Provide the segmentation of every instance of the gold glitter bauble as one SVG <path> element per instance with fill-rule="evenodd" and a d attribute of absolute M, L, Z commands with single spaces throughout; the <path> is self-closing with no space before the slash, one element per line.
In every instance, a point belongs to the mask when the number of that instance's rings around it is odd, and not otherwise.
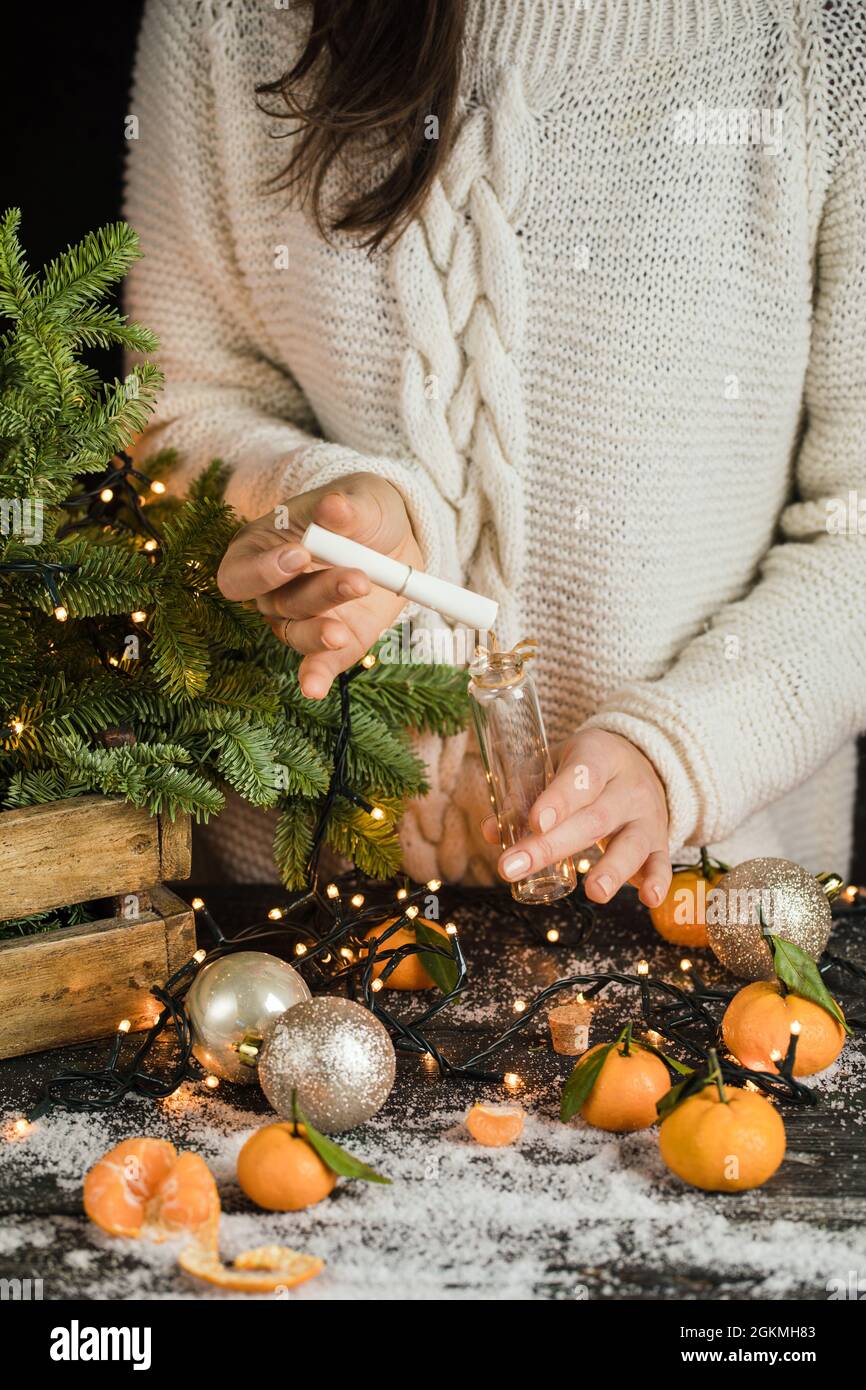
<path fill-rule="evenodd" d="M 735 975 L 748 980 L 768 980 L 775 977 L 772 953 L 764 935 L 763 928 L 801 948 L 817 961 L 826 947 L 831 931 L 831 913 L 828 895 L 817 878 L 799 865 L 783 859 L 762 857 L 745 861 L 723 876 L 707 896 L 707 932 L 710 945 L 720 962 Z"/>
<path fill-rule="evenodd" d="M 282 1119 L 292 1120 L 292 1091 L 296 1089 L 298 1104 L 313 1126 L 327 1134 L 348 1130 L 370 1118 L 381 1108 L 391 1091 L 396 1073 L 396 1055 L 390 1036 L 381 1022 L 366 1008 L 350 1000 L 335 996 L 320 996 L 294 1006 L 274 1021 L 265 1040 L 257 1069 L 263 1093 Z"/>

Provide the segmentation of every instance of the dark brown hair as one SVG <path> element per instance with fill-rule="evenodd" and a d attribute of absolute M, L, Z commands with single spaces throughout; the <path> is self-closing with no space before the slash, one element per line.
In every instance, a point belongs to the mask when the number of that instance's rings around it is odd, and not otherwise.
<path fill-rule="evenodd" d="M 259 103 L 268 114 L 291 121 L 295 146 L 287 166 L 272 180 L 273 188 L 299 188 L 324 236 L 335 230 L 355 234 L 371 250 L 394 241 L 418 210 L 446 154 L 454 119 L 460 75 L 466 0 L 303 0 L 312 10 L 309 38 L 295 65 L 280 77 L 257 87 L 259 97 L 279 97 L 277 108 Z M 322 188 L 329 169 L 338 159 L 351 167 L 353 192 L 334 207 L 326 207 Z M 430 117 L 438 120 L 437 138 L 430 138 Z"/>

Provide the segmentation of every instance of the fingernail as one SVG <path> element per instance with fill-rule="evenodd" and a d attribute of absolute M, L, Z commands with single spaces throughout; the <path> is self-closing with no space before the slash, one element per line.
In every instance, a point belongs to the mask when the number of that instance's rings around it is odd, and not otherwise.
<path fill-rule="evenodd" d="M 337 584 L 337 592 L 340 597 L 347 598 L 353 598 L 358 596 L 358 592 L 354 586 L 348 581 L 342 581 Z"/>
<path fill-rule="evenodd" d="M 606 898 L 610 895 L 613 885 L 611 878 L 606 875 L 602 874 L 595 879 L 595 885 L 599 892 Z"/>
<path fill-rule="evenodd" d="M 540 814 L 539 819 L 540 830 L 545 833 L 551 829 L 556 821 L 556 810 L 550 806 L 546 806 Z"/>
<path fill-rule="evenodd" d="M 663 896 L 661 887 L 657 884 L 653 884 L 647 890 L 653 904 L 657 906 L 660 904 Z"/>
<path fill-rule="evenodd" d="M 304 552 L 297 549 L 287 549 L 282 551 L 278 558 L 278 565 L 283 572 L 288 574 L 295 573 L 304 567 L 305 561 Z"/>
<path fill-rule="evenodd" d="M 520 852 L 510 856 L 504 861 L 502 868 L 505 877 L 509 879 L 516 879 L 530 867 L 530 856 L 524 852 Z"/>

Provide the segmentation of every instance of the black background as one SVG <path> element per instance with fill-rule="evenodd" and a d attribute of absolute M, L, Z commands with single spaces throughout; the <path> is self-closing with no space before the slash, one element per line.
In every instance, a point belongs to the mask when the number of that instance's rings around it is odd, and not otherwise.
<path fill-rule="evenodd" d="M 3 113 L 2 206 L 19 205 L 23 213 L 23 241 L 34 268 L 92 229 L 120 216 L 125 145 L 124 120 L 129 108 L 130 75 L 143 0 L 52 4 L 31 0 L 28 6 L 16 6 L 14 30 L 3 58 L 2 91 Z M 861 741 L 854 877 L 866 880 L 866 741 Z"/>

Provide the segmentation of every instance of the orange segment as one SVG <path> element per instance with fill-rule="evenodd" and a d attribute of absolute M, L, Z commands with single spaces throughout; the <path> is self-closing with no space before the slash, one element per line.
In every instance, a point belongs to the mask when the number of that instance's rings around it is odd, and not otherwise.
<path fill-rule="evenodd" d="M 272 1293 L 283 1288 L 292 1288 L 318 1275 L 324 1267 L 323 1260 L 280 1246 L 269 1246 L 252 1249 L 238 1256 L 230 1267 L 223 1264 L 215 1253 L 192 1243 L 179 1257 L 179 1265 L 186 1273 L 220 1288 L 251 1293 Z"/>
<path fill-rule="evenodd" d="M 198 1230 L 214 1239 L 219 1219 L 220 1204 L 215 1181 L 203 1159 L 195 1153 L 177 1154 L 174 1146 L 166 1141 L 143 1137 L 125 1140 L 96 1163 L 84 1178 L 84 1209 L 90 1219 L 108 1234 L 162 1241 L 182 1231 Z"/>
<path fill-rule="evenodd" d="M 477 1142 L 485 1146 L 496 1147 L 509 1145 L 517 1139 L 523 1130 L 525 1114 L 522 1106 L 505 1104 L 484 1104 L 476 1103 L 470 1108 L 465 1118 L 465 1124 L 471 1135 Z"/>
<path fill-rule="evenodd" d="M 145 1221 L 148 1203 L 176 1162 L 176 1150 L 172 1144 L 164 1140 L 142 1137 L 125 1140 L 100 1159 L 85 1175 L 83 1196 L 85 1212 L 94 1223 L 109 1234 L 124 1236 L 138 1236 Z"/>
<path fill-rule="evenodd" d="M 299 1126 L 296 1135 L 293 1124 L 286 1122 L 266 1125 L 254 1133 L 245 1143 L 238 1157 L 237 1174 L 239 1184 L 247 1196 L 263 1209 L 278 1211 L 297 1211 L 316 1203 L 328 1196 L 336 1184 L 336 1174 L 323 1161 L 304 1137 L 304 1126 Z"/>

